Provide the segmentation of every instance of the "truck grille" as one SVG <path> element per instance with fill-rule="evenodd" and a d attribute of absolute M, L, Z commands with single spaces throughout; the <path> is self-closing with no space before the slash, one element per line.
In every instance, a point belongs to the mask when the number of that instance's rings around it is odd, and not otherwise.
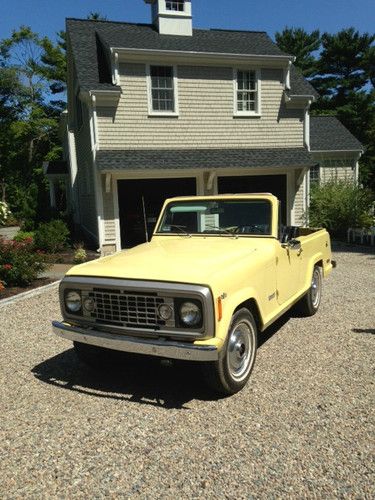
<path fill-rule="evenodd" d="M 108 323 L 126 327 L 131 327 L 156 328 L 160 326 L 165 326 L 166 322 L 159 318 L 157 313 L 159 305 L 164 304 L 166 300 L 156 295 L 134 293 L 120 290 L 94 289 L 86 295 L 95 300 L 95 310 L 89 314 L 91 318 L 96 320 L 97 323 L 108 324 Z"/>

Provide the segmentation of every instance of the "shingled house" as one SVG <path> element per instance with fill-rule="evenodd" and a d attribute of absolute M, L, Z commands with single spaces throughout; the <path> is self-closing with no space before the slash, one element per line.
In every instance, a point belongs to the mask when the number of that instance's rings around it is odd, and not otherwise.
<path fill-rule="evenodd" d="M 310 180 L 345 177 L 357 178 L 361 144 L 333 117 L 309 117 L 309 107 L 317 96 L 315 91 L 293 66 L 293 56 L 283 53 L 264 32 L 192 29 L 191 0 L 144 0 L 151 5 L 152 24 L 141 24 L 67 19 L 68 109 L 64 117 L 66 169 L 70 193 L 68 199 L 76 221 L 105 254 L 143 242 L 151 233 L 164 198 L 177 195 L 253 192 L 272 192 L 281 199 L 284 223 L 303 224 L 309 193 Z M 53 183 L 53 165 L 48 165 L 47 173 Z"/>

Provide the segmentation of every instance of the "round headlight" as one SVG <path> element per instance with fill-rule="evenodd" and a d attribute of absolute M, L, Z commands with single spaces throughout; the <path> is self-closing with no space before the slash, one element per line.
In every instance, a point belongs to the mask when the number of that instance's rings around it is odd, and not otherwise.
<path fill-rule="evenodd" d="M 180 317 L 183 323 L 189 326 L 194 326 L 200 323 L 201 319 L 201 312 L 200 307 L 196 304 L 192 302 L 186 302 L 181 305 L 180 310 Z"/>
<path fill-rule="evenodd" d="M 172 318 L 173 312 L 172 307 L 167 304 L 161 304 L 158 308 L 158 314 L 160 318 L 166 321 Z"/>
<path fill-rule="evenodd" d="M 85 299 L 83 303 L 85 310 L 87 310 L 89 312 L 93 312 L 95 308 L 95 302 L 93 298 L 89 297 Z"/>
<path fill-rule="evenodd" d="M 76 291 L 68 291 L 65 297 L 65 303 L 66 307 L 70 312 L 77 313 L 81 308 L 81 298 L 80 294 Z"/>

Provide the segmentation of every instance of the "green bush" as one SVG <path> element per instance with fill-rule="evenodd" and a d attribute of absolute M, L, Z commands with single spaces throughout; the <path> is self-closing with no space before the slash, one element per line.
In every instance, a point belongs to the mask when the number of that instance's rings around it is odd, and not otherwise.
<path fill-rule="evenodd" d="M 35 236 L 35 232 L 31 231 L 18 231 L 18 233 L 14 236 L 13 240 L 18 242 L 22 242 L 31 238 L 33 241 L 34 243 Z"/>
<path fill-rule="evenodd" d="M 35 232 L 35 244 L 37 248 L 45 251 L 51 253 L 56 253 L 64 249 L 68 242 L 69 230 L 66 224 L 61 220 L 57 219 L 43 224 L 40 224 L 38 228 Z"/>
<path fill-rule="evenodd" d="M 360 187 L 347 180 L 335 181 L 333 180 L 317 186 L 313 186 L 311 190 L 309 214 L 310 226 L 315 227 L 324 227 L 336 237 L 345 237 L 348 228 L 353 227 L 365 227 L 371 225 L 371 221 L 370 212 L 373 200 L 373 195 L 371 191 Z"/>
<path fill-rule="evenodd" d="M 86 262 L 87 259 L 87 255 L 86 251 L 81 244 L 76 247 L 74 255 L 74 264 L 80 264 Z"/>
<path fill-rule="evenodd" d="M 48 266 L 46 262 L 46 256 L 40 251 L 34 251 L 32 238 L 27 238 L 21 242 L 10 240 L 6 240 L 0 236 L 0 281 L 7 286 L 25 286 L 37 278 L 39 274 L 46 270 Z"/>
<path fill-rule="evenodd" d="M 6 202 L 4 202 L 0 201 L 0 226 L 5 225 L 9 216 L 10 216 L 10 211 L 8 206 Z"/>

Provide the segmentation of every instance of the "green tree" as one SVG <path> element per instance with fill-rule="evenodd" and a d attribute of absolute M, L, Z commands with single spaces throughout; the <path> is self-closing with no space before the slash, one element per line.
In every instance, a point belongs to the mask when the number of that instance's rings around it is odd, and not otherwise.
<path fill-rule="evenodd" d="M 14 31 L 10 37 L 0 41 L 0 80 L 5 83 L 1 86 L 0 101 L 0 179 L 5 179 L 7 198 L 11 205 L 12 211 L 24 217 L 32 217 L 36 215 L 38 203 L 45 206 L 47 198 L 46 182 L 42 173 L 42 163 L 53 150 L 57 157 L 60 153 L 61 149 L 57 132 L 59 116 L 61 109 L 50 102 L 50 92 L 49 83 L 43 70 L 42 55 L 44 51 L 42 41 L 29 27 L 22 26 L 19 30 Z"/>
<path fill-rule="evenodd" d="M 296 57 L 294 64 L 301 70 L 303 75 L 307 77 L 314 75 L 317 69 L 317 60 L 314 54 L 320 47 L 321 43 L 319 30 L 316 30 L 309 33 L 300 28 L 290 28 L 286 27 L 282 32 L 276 32 L 275 36 L 278 47 L 283 51 Z"/>
<path fill-rule="evenodd" d="M 94 12 L 92 11 L 88 14 L 87 19 L 92 20 L 101 20 L 105 21 L 107 20 L 107 16 L 103 15 L 99 12 Z"/>
<path fill-rule="evenodd" d="M 372 51 L 371 47 L 375 39 L 375 35 L 371 35 L 367 33 L 361 34 L 353 28 L 347 28 L 335 34 L 324 33 L 322 36 L 322 51 L 319 58 L 318 67 L 319 75 L 313 78 L 312 82 L 315 87 L 323 98 L 321 105 L 329 104 L 329 107 L 335 107 L 345 105 L 355 92 L 359 91 L 365 87 L 369 80 L 369 72 L 365 71 L 366 61 L 370 62 Z"/>

